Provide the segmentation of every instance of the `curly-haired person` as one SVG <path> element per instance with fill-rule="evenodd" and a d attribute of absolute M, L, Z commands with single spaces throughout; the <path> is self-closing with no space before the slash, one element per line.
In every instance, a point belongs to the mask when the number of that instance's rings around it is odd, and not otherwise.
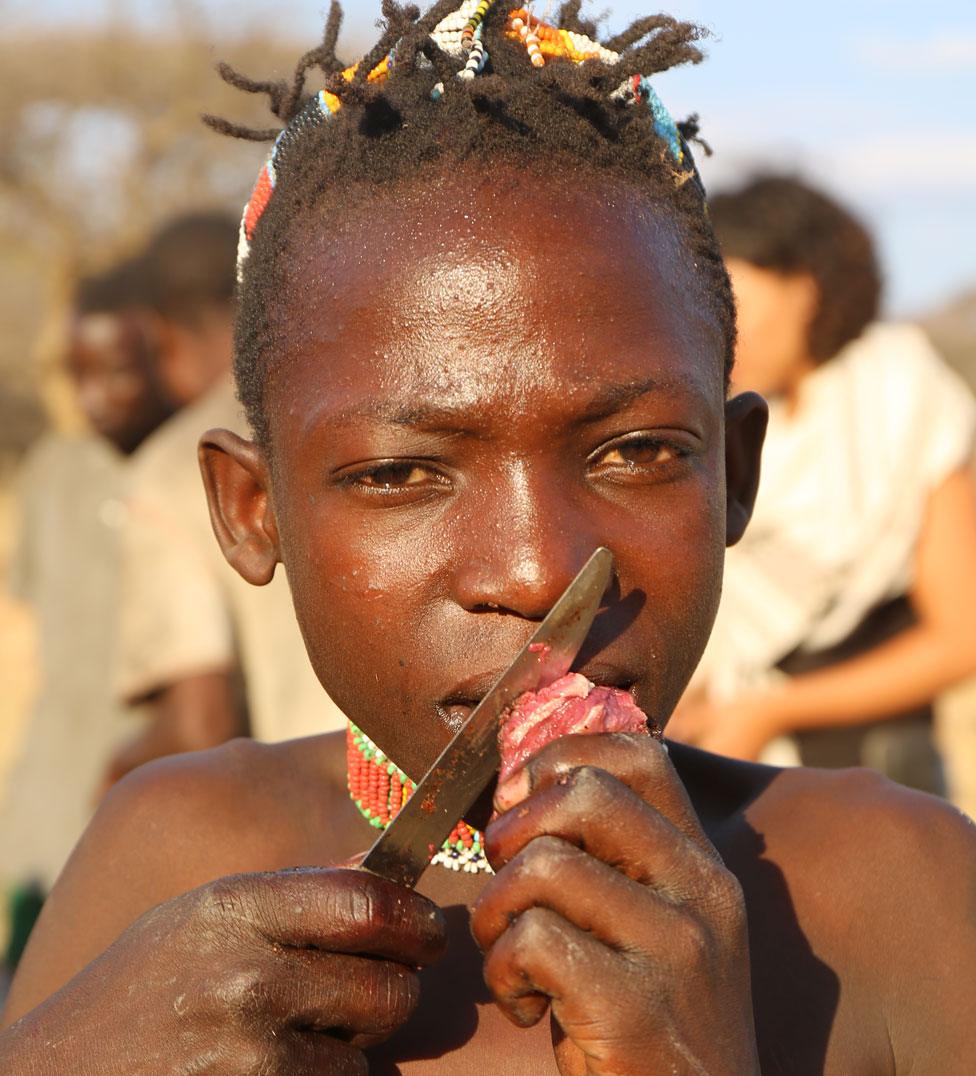
<path fill-rule="evenodd" d="M 929 792 L 943 793 L 942 766 L 933 741 L 931 704 L 939 692 L 976 671 L 976 493 L 971 466 L 976 438 L 976 405 L 967 386 L 943 363 L 918 327 L 876 322 L 881 284 L 873 243 L 862 223 L 834 200 L 795 177 L 768 175 L 711 200 L 711 217 L 733 281 L 738 307 L 738 340 L 734 387 L 760 391 L 771 404 L 760 487 L 748 534 L 727 556 L 722 603 L 696 686 L 708 699 L 682 703 L 670 734 L 723 754 L 753 759 L 773 738 L 793 734 L 803 763 L 815 766 L 871 766 L 898 781 Z"/>
<path fill-rule="evenodd" d="M 744 533 L 755 492 L 766 406 L 758 395 L 726 392 L 735 329 L 731 294 L 686 139 L 659 102 L 650 78 L 675 63 L 699 59 L 696 27 L 657 15 L 600 44 L 568 3 L 555 27 L 490 0 L 449 0 L 424 13 L 387 3 L 384 35 L 356 69 L 337 69 L 334 7 L 324 45 L 303 59 L 293 85 L 232 79 L 268 94 L 285 127 L 243 219 L 237 374 L 254 439 L 209 430 L 200 445 L 215 531 L 228 560 L 255 585 L 286 567 L 310 660 L 354 729 L 273 746 L 245 742 L 137 770 L 111 793 L 51 897 L 13 987 L 0 1055 L 6 1071 L 297 1073 L 753 1074 L 967 1072 L 974 1023 L 974 833 L 951 807 L 867 775 L 746 765 L 631 731 L 558 737 L 494 789 L 494 807 L 462 821 L 413 891 L 347 865 L 373 838 L 599 545 L 612 550 L 616 570 L 578 669 L 606 692 L 627 693 L 661 731 L 701 656 L 718 605 L 724 550 Z M 313 64 L 325 69 L 326 89 L 306 97 L 303 76 Z"/>

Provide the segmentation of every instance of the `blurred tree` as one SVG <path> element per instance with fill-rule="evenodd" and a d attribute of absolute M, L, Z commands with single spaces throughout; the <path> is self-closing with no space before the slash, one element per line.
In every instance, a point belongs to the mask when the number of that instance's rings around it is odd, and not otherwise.
<path fill-rule="evenodd" d="M 266 32 L 240 31 L 224 43 L 193 4 L 183 3 L 167 9 L 166 23 L 150 32 L 121 13 L 108 28 L 5 32 L 0 43 L 0 345 L 0 484 L 9 465 L 41 427 L 45 410 L 59 427 L 73 424 L 69 398 L 57 376 L 63 318 L 77 273 L 100 268 L 132 250 L 152 228 L 174 213 L 191 208 L 242 205 L 266 148 L 221 137 L 201 125 L 200 114 L 207 111 L 264 127 L 270 126 L 263 98 L 249 98 L 221 82 L 212 68 L 219 57 L 250 75 L 288 77 L 298 55 L 308 46 L 273 41 Z"/>
<path fill-rule="evenodd" d="M 64 430 L 80 424 L 61 370 L 65 318 L 78 274 L 100 269 L 131 252 L 160 222 L 180 211 L 209 207 L 241 208 L 268 147 L 217 136 L 199 121 L 206 111 L 260 127 L 271 126 L 263 98 L 250 98 L 222 83 L 213 68 L 218 58 L 255 77 L 289 77 L 296 59 L 311 43 L 275 41 L 265 29 L 241 29 L 239 19 L 231 35 L 216 30 L 190 0 L 151 7 L 151 30 L 141 3 L 142 22 L 128 16 L 138 0 L 118 0 L 110 27 L 16 28 L 0 0 L 0 335 L 0 684 L 0 783 L 16 748 L 34 683 L 34 636 L 29 611 L 13 604 L 3 593 L 4 570 L 14 525 L 13 475 L 19 456 L 48 423 Z"/>

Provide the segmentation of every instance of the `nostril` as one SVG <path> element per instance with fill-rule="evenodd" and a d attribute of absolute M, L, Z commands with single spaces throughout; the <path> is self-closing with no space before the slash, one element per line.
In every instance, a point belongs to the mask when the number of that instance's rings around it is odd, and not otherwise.
<path fill-rule="evenodd" d="M 482 601 L 472 606 L 470 611 L 477 612 L 512 613 L 513 610 L 491 601 Z"/>
<path fill-rule="evenodd" d="M 542 620 L 545 614 L 528 614 L 510 606 L 490 601 L 483 601 L 469 606 L 469 611 L 475 613 L 492 613 L 507 616 L 515 616 L 522 620 L 527 620 L 535 622 Z"/>

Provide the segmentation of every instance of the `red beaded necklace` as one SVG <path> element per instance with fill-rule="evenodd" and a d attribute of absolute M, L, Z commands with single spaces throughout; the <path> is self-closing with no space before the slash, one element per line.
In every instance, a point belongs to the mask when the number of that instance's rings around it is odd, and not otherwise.
<path fill-rule="evenodd" d="M 388 825 L 413 793 L 415 785 L 356 725 L 349 721 L 347 732 L 347 780 L 350 796 L 365 819 L 375 828 L 382 829 Z M 460 820 L 431 862 L 455 871 L 470 873 L 492 872 L 484 853 L 482 834 Z"/>

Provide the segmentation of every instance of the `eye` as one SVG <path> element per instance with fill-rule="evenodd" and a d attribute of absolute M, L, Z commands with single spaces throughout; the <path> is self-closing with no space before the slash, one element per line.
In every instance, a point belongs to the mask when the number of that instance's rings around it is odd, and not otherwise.
<path fill-rule="evenodd" d="M 414 463 L 396 462 L 382 465 L 371 470 L 362 472 L 357 476 L 360 484 L 366 487 L 386 490 L 404 488 L 421 485 L 430 478 L 430 473 L 424 468 Z"/>
<path fill-rule="evenodd" d="M 429 465 L 418 461 L 402 460 L 392 460 L 359 466 L 339 476 L 339 480 L 342 485 L 364 496 L 375 496 L 394 501 L 401 499 L 413 499 L 417 496 L 449 486 L 449 479 Z"/>
<path fill-rule="evenodd" d="M 615 440 L 592 455 L 589 462 L 590 469 L 599 475 L 607 477 L 643 477 L 662 476 L 690 454 L 690 449 L 672 440 L 648 433 L 635 433 Z"/>

